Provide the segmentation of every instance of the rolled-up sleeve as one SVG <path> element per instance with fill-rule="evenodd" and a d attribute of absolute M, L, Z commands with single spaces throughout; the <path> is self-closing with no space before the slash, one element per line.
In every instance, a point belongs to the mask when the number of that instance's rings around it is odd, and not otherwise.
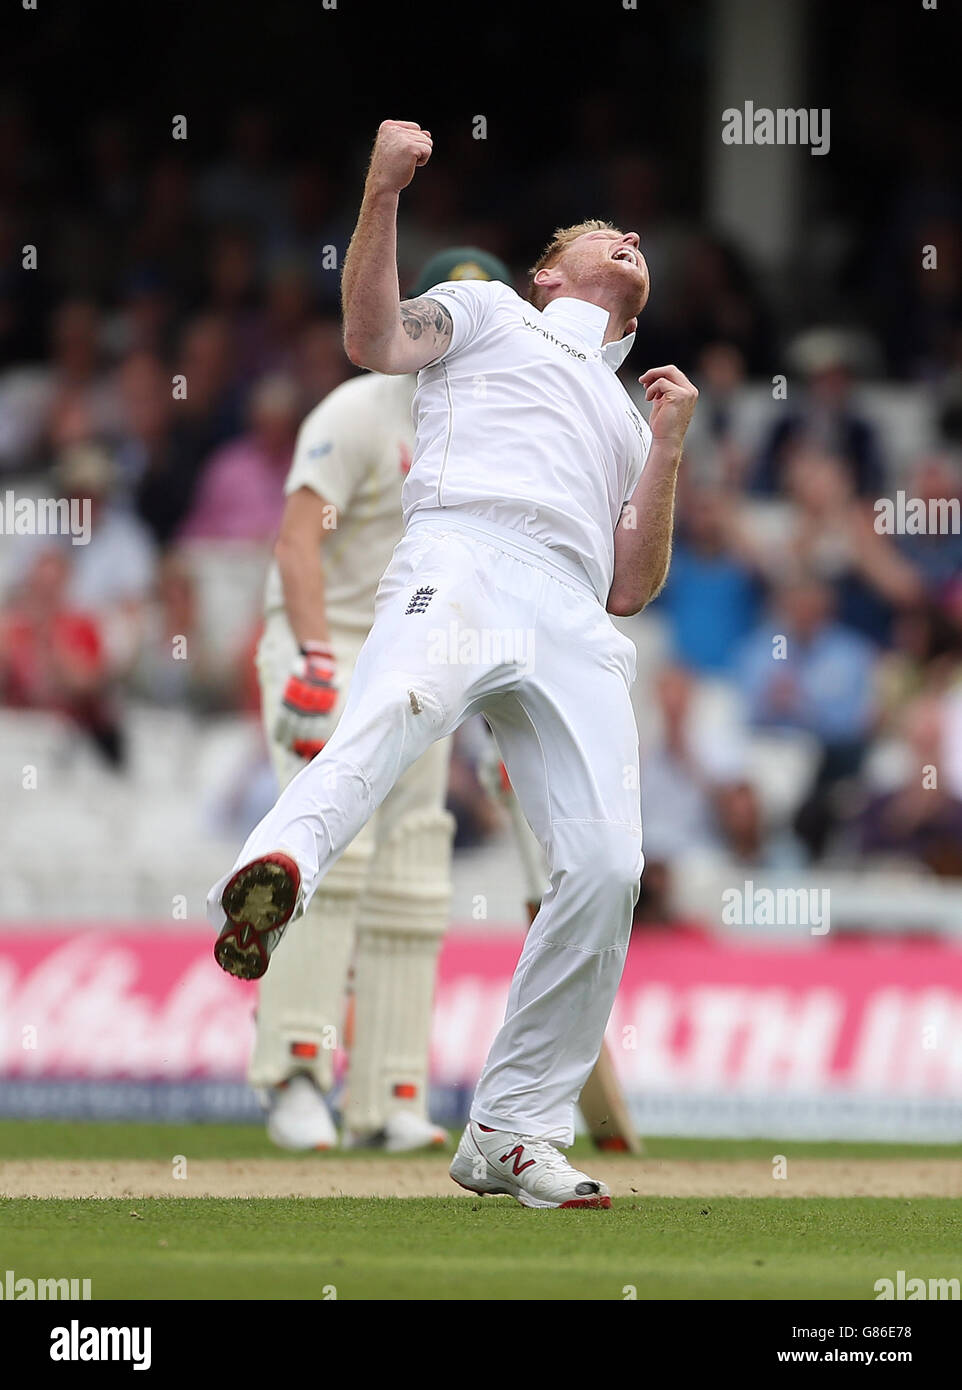
<path fill-rule="evenodd" d="M 428 366 L 450 357 L 473 340 L 479 333 L 498 293 L 504 288 L 498 281 L 444 281 L 428 290 L 424 298 L 434 299 L 446 309 L 452 320 L 452 337 L 444 352 L 438 355 Z"/>

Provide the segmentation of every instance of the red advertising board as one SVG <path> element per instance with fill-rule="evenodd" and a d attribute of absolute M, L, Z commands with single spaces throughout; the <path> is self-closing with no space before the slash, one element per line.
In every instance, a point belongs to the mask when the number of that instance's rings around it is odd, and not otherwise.
<path fill-rule="evenodd" d="M 962 1109 L 962 951 L 935 941 L 822 940 L 796 948 L 739 946 L 685 933 L 648 932 L 634 940 L 607 1038 L 627 1093 L 646 1104 L 653 1118 L 668 1101 L 681 1128 L 691 1127 L 682 1102 L 691 1097 L 698 1114 L 726 1100 L 851 1099 L 938 1103 L 940 1133 Z M 206 932 L 139 927 L 126 930 L 0 932 L 0 1078 L 241 1079 L 252 1037 L 256 989 L 226 977 L 213 962 Z M 442 956 L 434 1022 L 432 1078 L 441 1087 L 471 1087 L 500 1020 L 521 938 L 451 933 Z"/>

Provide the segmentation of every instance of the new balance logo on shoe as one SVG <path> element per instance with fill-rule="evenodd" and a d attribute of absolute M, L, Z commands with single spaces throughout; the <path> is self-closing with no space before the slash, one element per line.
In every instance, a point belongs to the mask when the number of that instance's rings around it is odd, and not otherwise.
<path fill-rule="evenodd" d="M 417 589 L 409 602 L 405 615 L 425 612 L 431 599 L 436 592 L 435 588 L 426 586 Z"/>
<path fill-rule="evenodd" d="M 514 1159 L 512 1170 L 514 1175 L 518 1176 L 527 1168 L 535 1163 L 535 1159 L 529 1159 L 523 1163 L 520 1161 L 524 1156 L 524 1147 L 517 1144 L 514 1148 L 500 1158 L 500 1162 L 505 1163 L 510 1159 Z"/>

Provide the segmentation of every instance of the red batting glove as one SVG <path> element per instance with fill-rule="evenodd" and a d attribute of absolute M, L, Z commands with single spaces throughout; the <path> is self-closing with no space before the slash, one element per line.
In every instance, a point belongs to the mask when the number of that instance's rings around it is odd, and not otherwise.
<path fill-rule="evenodd" d="M 303 644 L 285 688 L 274 731 L 277 740 L 308 761 L 321 751 L 333 732 L 336 722 L 333 712 L 338 700 L 335 657 L 330 646 L 317 641 Z"/>
<path fill-rule="evenodd" d="M 502 801 L 505 796 L 512 793 L 512 787 L 504 764 L 500 757 L 499 748 L 492 737 L 487 741 L 478 763 L 477 772 L 478 779 L 485 792 L 495 801 Z"/>

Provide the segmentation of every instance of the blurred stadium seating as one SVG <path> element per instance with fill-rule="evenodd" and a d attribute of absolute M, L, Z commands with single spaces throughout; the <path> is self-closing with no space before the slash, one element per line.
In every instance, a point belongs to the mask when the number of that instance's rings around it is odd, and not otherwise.
<path fill-rule="evenodd" d="M 962 823 L 962 539 L 870 536 L 874 500 L 903 488 L 959 498 L 962 397 L 962 295 L 958 150 L 935 83 L 911 76 L 904 44 L 879 21 L 863 44 L 858 12 L 793 6 L 763 54 L 735 42 L 750 7 L 689 0 L 639 88 L 589 82 L 542 139 L 537 91 L 520 91 L 511 149 L 471 139 L 455 106 L 441 100 L 434 125 L 439 157 L 405 197 L 399 234 L 402 282 L 444 243 L 481 241 L 522 272 L 554 224 L 595 212 L 639 230 L 655 287 L 624 382 L 637 399 L 636 373 L 653 361 L 678 360 L 701 388 L 678 501 L 675 569 L 664 596 L 624 628 L 637 642 L 648 878 L 638 922 L 692 920 L 719 931 L 718 886 L 752 872 L 832 876 L 839 925 L 962 930 L 962 855 L 946 844 Z M 19 497 L 68 495 L 93 502 L 93 541 L 44 564 L 44 539 L 0 533 L 0 761 L 9 790 L 36 764 L 38 788 L 5 793 L 0 822 L 12 863 L 0 883 L 0 921 L 175 919 L 175 895 L 197 919 L 204 886 L 273 794 L 257 720 L 253 659 L 263 581 L 297 417 L 353 371 L 339 347 L 338 282 L 377 91 L 358 93 L 358 121 L 341 146 L 317 158 L 303 118 L 315 110 L 293 75 L 309 58 L 285 40 L 292 75 L 281 100 L 209 105 L 205 52 L 244 74 L 255 60 L 241 34 L 208 31 L 198 16 L 190 53 L 180 56 L 200 138 L 160 143 L 133 97 L 137 75 L 117 72 L 105 49 L 79 80 L 62 40 L 33 39 L 77 108 L 69 133 L 15 84 L 0 96 L 0 482 Z M 830 160 L 777 156 L 784 208 L 764 180 L 725 184 L 724 146 L 708 139 L 713 101 L 736 75 L 762 84 L 777 69 L 802 86 L 823 83 L 837 133 Z M 826 593 L 823 623 L 849 667 L 847 735 L 830 735 L 832 697 L 806 709 L 789 690 L 754 686 L 745 651 L 784 629 L 783 580 L 815 580 Z M 479 740 L 466 730 L 456 748 L 459 874 L 454 916 L 466 919 L 480 877 L 492 881 L 492 919 L 519 917 L 520 884 L 505 831 L 472 771 Z M 898 68 L 903 96 L 873 123 L 860 96 Z M 21 246 L 52 226 L 58 234 L 39 275 L 21 270 Z M 942 776 L 923 806 L 908 806 L 918 764 L 934 761 Z M 686 90 L 686 116 L 653 142 L 650 120 Z M 608 53 L 622 77 L 633 72 L 630 48 L 612 55 L 600 31 L 584 34 L 585 52 Z M 918 271 L 918 245 L 939 240 L 939 278 Z M 785 35 L 808 23 L 813 57 L 802 60 Z M 227 500 L 248 488 L 258 504 L 239 516 L 222 503 Z M 820 36 L 828 19 L 853 41 L 827 45 Z M 714 23 L 716 65 L 698 57 Z M 622 90 L 631 90 L 634 125 L 626 131 Z M 98 85 L 118 93 L 112 111 L 97 96 Z M 187 660 L 171 655 L 175 638 L 186 638 Z"/>

